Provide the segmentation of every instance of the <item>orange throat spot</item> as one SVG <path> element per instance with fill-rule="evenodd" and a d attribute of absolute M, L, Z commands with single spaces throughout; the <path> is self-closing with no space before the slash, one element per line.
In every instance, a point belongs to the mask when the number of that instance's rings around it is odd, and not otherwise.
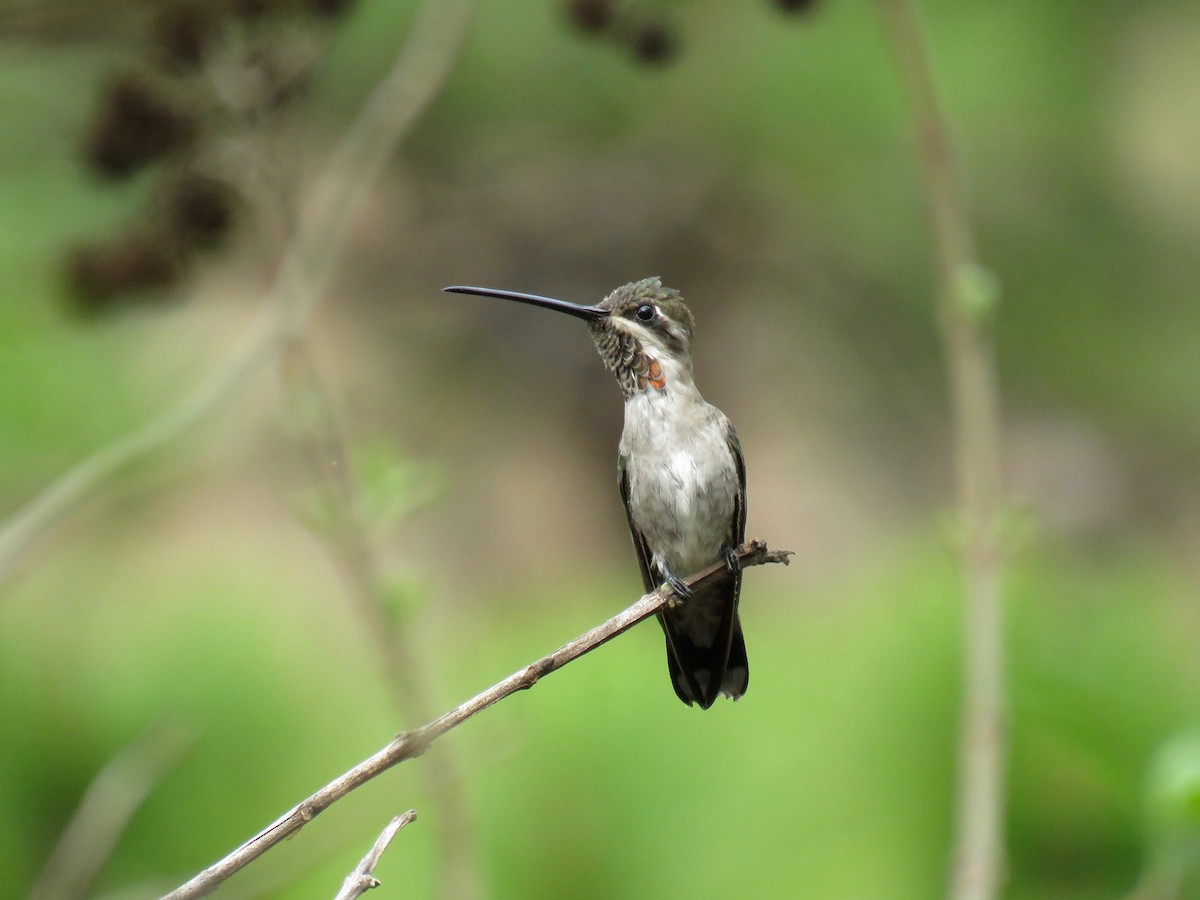
<path fill-rule="evenodd" d="M 667 380 L 659 361 L 648 356 L 643 356 L 640 364 L 637 368 L 637 381 L 639 389 L 645 390 L 648 386 L 660 391 L 665 389 Z"/>

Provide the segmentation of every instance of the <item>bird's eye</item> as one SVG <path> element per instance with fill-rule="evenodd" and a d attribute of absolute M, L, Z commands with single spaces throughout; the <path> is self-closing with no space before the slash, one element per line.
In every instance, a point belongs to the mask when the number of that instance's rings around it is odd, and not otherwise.
<path fill-rule="evenodd" d="M 657 310 L 652 304 L 643 304 L 637 308 L 635 314 L 638 319 L 644 322 L 650 322 L 657 316 Z"/>

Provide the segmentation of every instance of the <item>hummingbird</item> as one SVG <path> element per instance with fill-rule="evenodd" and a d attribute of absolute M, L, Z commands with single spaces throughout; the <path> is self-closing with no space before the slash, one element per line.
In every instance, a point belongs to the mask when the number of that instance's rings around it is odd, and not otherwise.
<path fill-rule="evenodd" d="M 721 693 L 735 701 L 745 693 L 748 682 L 748 662 L 738 610 L 742 571 L 736 549 L 744 540 L 747 478 L 740 444 L 729 418 L 702 398 L 693 381 L 692 344 L 695 319 L 680 295 L 653 276 L 619 287 L 597 304 L 588 306 L 526 293 L 469 286 L 446 287 L 444 291 L 517 301 L 584 319 L 605 366 L 613 373 L 624 397 L 624 425 L 619 445 L 618 483 L 646 592 L 666 584 L 676 596 L 656 614 L 665 635 L 668 667 L 673 688 L 682 702 L 708 709 Z M 720 561 L 727 569 L 723 577 L 694 591 L 681 579 Z"/>

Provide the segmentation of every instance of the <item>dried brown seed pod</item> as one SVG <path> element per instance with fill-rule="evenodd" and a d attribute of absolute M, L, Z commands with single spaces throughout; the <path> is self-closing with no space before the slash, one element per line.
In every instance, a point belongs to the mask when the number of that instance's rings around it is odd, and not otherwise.
<path fill-rule="evenodd" d="M 181 0 L 161 7 L 151 24 L 151 34 L 156 54 L 166 67 L 178 71 L 194 71 L 202 66 L 208 53 L 218 37 L 221 25 L 217 12 L 211 5 L 191 0 Z"/>
<path fill-rule="evenodd" d="M 678 47 L 675 37 L 665 25 L 658 23 L 650 23 L 641 26 L 632 32 L 629 39 L 635 57 L 641 62 L 651 65 L 659 65 L 667 62 L 676 54 Z"/>
<path fill-rule="evenodd" d="M 171 231 L 183 245 L 210 248 L 218 244 L 234 225 L 237 213 L 238 197 L 233 188 L 223 181 L 194 172 L 186 175 L 168 187 L 165 194 L 166 215 Z"/>
<path fill-rule="evenodd" d="M 776 7 L 785 12 L 790 13 L 801 13 L 809 11 L 817 5 L 817 0 L 773 0 Z"/>
<path fill-rule="evenodd" d="M 321 17 L 328 18 L 338 17 L 348 12 L 355 2 L 355 0 L 308 0 L 308 5 L 312 12 Z"/>
<path fill-rule="evenodd" d="M 275 0 L 231 0 L 229 9 L 233 17 L 244 20 L 253 20 L 263 18 L 276 10 L 281 4 Z"/>
<path fill-rule="evenodd" d="M 80 246 L 69 254 L 66 266 L 68 283 L 79 310 L 90 313 L 103 313 L 131 296 L 160 290 L 172 284 L 181 274 L 183 261 L 177 247 L 164 235 L 148 232 L 129 234 L 112 243 Z"/>
<path fill-rule="evenodd" d="M 567 4 L 567 11 L 572 23 L 582 31 L 593 33 L 604 31 L 612 23 L 616 10 L 615 0 L 571 0 Z"/>
<path fill-rule="evenodd" d="M 149 79 L 138 75 L 130 74 L 119 79 L 105 95 L 91 128 L 84 151 L 87 160 L 98 172 L 111 177 L 125 177 L 153 161 L 189 145 L 196 137 L 200 127 L 196 117 Z"/>

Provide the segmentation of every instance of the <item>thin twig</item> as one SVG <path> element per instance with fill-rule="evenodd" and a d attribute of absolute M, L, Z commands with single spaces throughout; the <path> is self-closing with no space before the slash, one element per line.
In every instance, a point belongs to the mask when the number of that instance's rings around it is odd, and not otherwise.
<path fill-rule="evenodd" d="M 190 734 L 178 725 L 161 723 L 118 752 L 103 767 L 88 786 L 77 809 L 59 839 L 29 895 L 30 900 L 57 900 L 90 896 L 92 886 L 130 820 L 149 794 L 178 762 L 191 739 Z"/>
<path fill-rule="evenodd" d="M 403 724 L 413 724 L 428 720 L 434 713 L 422 676 L 420 659 L 398 614 L 390 614 L 378 557 L 362 513 L 363 500 L 353 475 L 348 445 L 331 406 L 328 389 L 319 372 L 311 349 L 303 336 L 295 338 L 283 356 L 284 394 L 294 407 L 299 442 L 329 506 L 331 522 L 316 532 L 324 538 L 365 636 L 373 644 L 382 667 L 384 685 Z M 433 822 L 440 856 L 439 896 L 458 900 L 471 900 L 483 894 L 475 860 L 473 820 L 464 792 L 456 754 L 444 751 L 429 760 L 423 781 L 429 803 L 440 811 Z"/>
<path fill-rule="evenodd" d="M 312 795 L 229 854 L 166 896 L 165 900 L 179 900 L 206 895 L 228 878 L 283 840 L 291 836 L 332 804 L 399 763 L 421 755 L 435 740 L 472 717 L 518 691 L 531 688 L 543 677 L 591 651 L 655 613 L 675 595 L 664 587 L 642 597 L 631 606 L 607 621 L 473 697 L 434 721 L 418 729 L 401 733 L 385 747 Z M 769 563 L 787 563 L 791 551 L 770 551 L 764 541 L 753 541 L 737 549 L 743 569 Z M 723 561 L 684 581 L 693 588 L 725 575 L 726 569 Z"/>
<path fill-rule="evenodd" d="M 964 687 L 960 736 L 954 859 L 950 894 L 958 900 L 988 900 L 998 895 L 1003 865 L 1004 794 L 1006 753 L 1002 618 L 1004 560 L 997 530 L 1001 508 L 999 392 L 988 320 L 995 294 L 976 257 L 975 243 L 946 118 L 941 107 L 913 0 L 878 0 L 897 60 L 917 135 L 920 163 L 935 245 L 939 307 L 952 401 L 957 497 L 962 527 L 961 560 L 964 597 Z"/>
<path fill-rule="evenodd" d="M 267 297 L 266 309 L 238 351 L 193 391 L 164 412 L 81 461 L 58 477 L 0 524 L 0 584 L 12 575 L 25 549 L 85 497 L 135 461 L 172 442 L 235 396 L 264 363 L 275 357 L 287 335 L 297 332 L 306 322 L 327 287 L 348 238 L 350 226 L 403 136 L 444 84 L 466 31 L 474 0 L 427 0 L 420 10 L 405 45 L 389 73 L 381 80 L 330 156 L 300 208 L 298 227 L 286 248 Z"/>
<path fill-rule="evenodd" d="M 394 817 L 385 828 L 374 844 L 355 869 L 346 878 L 335 900 L 355 900 L 368 890 L 380 886 L 380 881 L 374 877 L 373 873 L 383 854 L 400 829 L 416 819 L 415 810 L 410 810 L 400 816 Z"/>
<path fill-rule="evenodd" d="M 413 716 L 418 722 L 428 717 L 431 711 L 424 709 L 423 694 L 407 648 L 395 644 L 403 638 L 387 611 L 377 556 L 363 521 L 362 498 L 355 482 L 349 448 L 331 407 L 328 389 L 317 368 L 313 353 L 302 336 L 290 341 L 281 361 L 285 401 L 292 409 L 299 444 L 312 470 L 327 518 L 313 530 L 329 545 L 331 556 L 345 584 L 356 615 L 365 622 L 365 630 L 383 664 L 386 679 L 402 717 Z"/>

